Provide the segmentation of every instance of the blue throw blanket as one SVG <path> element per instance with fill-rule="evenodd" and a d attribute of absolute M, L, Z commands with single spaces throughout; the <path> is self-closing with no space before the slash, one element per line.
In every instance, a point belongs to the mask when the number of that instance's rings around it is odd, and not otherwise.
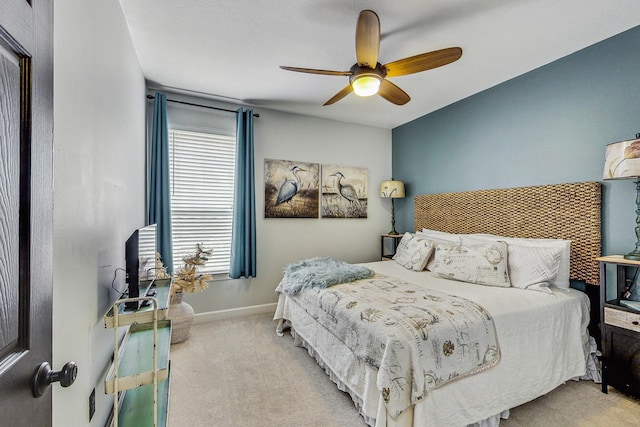
<path fill-rule="evenodd" d="M 328 257 L 317 257 L 300 261 L 287 265 L 284 271 L 284 276 L 282 280 L 282 289 L 285 294 L 292 295 L 296 294 L 301 290 L 307 288 L 326 288 L 330 286 L 372 277 L 375 273 L 372 269 L 362 266 L 354 265 Z"/>

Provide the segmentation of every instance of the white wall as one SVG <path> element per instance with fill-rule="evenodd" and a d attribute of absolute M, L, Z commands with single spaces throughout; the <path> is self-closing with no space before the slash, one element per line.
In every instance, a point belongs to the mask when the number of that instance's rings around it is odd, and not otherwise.
<path fill-rule="evenodd" d="M 255 141 L 256 206 L 258 253 L 257 277 L 253 279 L 215 281 L 202 294 L 187 295 L 185 299 L 198 312 L 214 311 L 276 302 L 275 288 L 282 276 L 282 272 L 287 263 L 310 256 L 332 256 L 348 262 L 361 262 L 377 260 L 380 253 L 380 234 L 388 231 L 390 224 L 390 203 L 378 197 L 380 181 L 391 177 L 391 130 L 382 129 L 269 111 L 259 111 L 260 117 L 254 120 Z M 368 168 L 369 180 L 368 219 L 264 219 L 264 162 L 265 158 L 323 163 Z"/>
<path fill-rule="evenodd" d="M 380 181 L 391 178 L 391 130 L 254 108 L 260 117 L 254 119 L 255 155 L 258 276 L 254 279 L 224 280 L 214 281 L 204 292 L 185 295 L 185 300 L 191 304 L 197 313 L 203 313 L 272 303 L 277 300 L 274 290 L 281 278 L 284 267 L 290 262 L 311 256 L 331 256 L 350 262 L 361 262 L 377 260 L 380 254 L 380 234 L 390 229 L 390 201 L 378 198 Z M 369 170 L 368 219 L 264 219 L 264 162 L 264 158 L 364 167 Z M 179 107 L 169 102 L 169 121 L 184 121 L 185 113 L 192 114 L 192 125 L 227 129 L 229 120 L 234 121 L 234 115 L 193 107 Z M 235 110 L 236 106 L 164 91 L 168 98 L 227 108 Z"/>
<path fill-rule="evenodd" d="M 95 386 L 97 407 L 91 426 L 103 426 L 111 406 L 111 396 L 105 395 L 102 378 L 112 356 L 113 332 L 104 328 L 102 318 L 117 293 L 110 288 L 117 267 L 124 267 L 124 242 L 132 230 L 144 224 L 145 84 L 119 3 L 111 1 L 56 0 L 54 8 L 54 296 L 53 368 L 58 369 L 69 360 L 77 361 L 79 367 L 78 376 L 74 385 L 68 388 L 53 385 L 53 425 L 62 427 L 89 425 L 88 402 L 91 391 Z M 119 270 L 115 287 L 122 287 L 124 275 Z"/>
<path fill-rule="evenodd" d="M 124 285 L 124 257 L 124 242 L 132 231 L 145 223 L 145 107 L 145 82 L 118 2 L 93 2 L 57 0 L 54 11 L 54 271 L 53 368 L 58 369 L 69 360 L 78 362 L 79 372 L 75 384 L 69 388 L 53 387 L 53 417 L 55 426 L 103 425 L 111 408 L 111 396 L 104 394 L 103 377 L 112 357 L 113 331 L 103 328 L 103 316 L 118 293 L 111 288 L 122 289 Z M 263 158 L 274 158 L 367 167 L 369 171 L 369 218 L 347 220 L 263 219 L 263 190 L 257 192 L 258 232 L 258 279 L 214 282 L 205 292 L 187 298 L 199 312 L 204 312 L 263 304 L 275 301 L 274 289 L 286 264 L 299 258 L 320 255 L 332 255 L 351 262 L 375 260 L 379 253 L 379 234 L 389 228 L 389 205 L 376 196 L 379 182 L 391 174 L 391 132 L 387 130 L 260 110 L 261 117 L 255 123 L 257 188 L 263 189 Z M 89 394 L 96 388 L 96 414 L 89 425 L 88 406 Z"/>

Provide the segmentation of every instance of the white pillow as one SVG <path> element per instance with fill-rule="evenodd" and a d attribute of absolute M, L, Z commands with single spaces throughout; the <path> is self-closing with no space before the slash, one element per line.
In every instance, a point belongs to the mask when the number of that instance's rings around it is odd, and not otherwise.
<path fill-rule="evenodd" d="M 508 270 L 511 286 L 522 289 L 533 290 L 551 294 L 552 292 L 548 287 L 557 276 L 559 267 L 562 248 L 558 247 L 540 246 L 526 242 L 511 241 L 508 245 Z M 495 240 L 473 236 L 462 240 L 481 242 L 495 241 Z"/>
<path fill-rule="evenodd" d="M 429 235 L 438 235 L 446 237 L 449 236 L 457 236 L 457 234 L 446 232 L 424 228 L 423 228 L 421 232 L 417 232 L 417 233 L 421 233 Z"/>
<path fill-rule="evenodd" d="M 523 245 L 532 248 L 536 247 L 545 249 L 551 253 L 556 251 L 560 251 L 559 263 L 558 268 L 558 272 L 554 278 L 550 281 L 550 284 L 562 288 L 570 288 L 570 249 L 571 241 L 562 239 L 539 239 L 517 238 L 499 236 L 488 234 L 474 234 L 468 236 L 485 238 L 494 241 L 504 241 L 509 245 Z"/>
<path fill-rule="evenodd" d="M 393 256 L 393 260 L 404 267 L 416 271 L 423 271 L 433 250 L 433 242 L 425 238 L 413 235 L 407 231 L 403 236 L 396 250 L 396 254 Z"/>
<path fill-rule="evenodd" d="M 510 287 L 508 272 L 508 249 L 506 243 L 497 241 L 476 242 L 462 238 L 461 245 L 438 245 L 435 249 L 435 263 L 432 271 L 438 276 L 455 280 L 491 286 Z"/>
<path fill-rule="evenodd" d="M 420 237 L 425 238 L 433 242 L 434 252 L 435 254 L 435 250 L 439 245 L 443 244 L 447 246 L 460 244 L 460 236 L 455 234 L 448 233 L 431 230 L 423 229 L 423 232 L 417 232 L 415 235 Z M 434 256 L 431 256 L 426 265 L 426 270 L 432 271 L 435 263 Z"/>

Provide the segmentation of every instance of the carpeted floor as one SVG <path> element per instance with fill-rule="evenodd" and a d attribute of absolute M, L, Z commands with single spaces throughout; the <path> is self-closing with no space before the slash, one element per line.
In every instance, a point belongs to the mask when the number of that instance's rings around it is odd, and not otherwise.
<path fill-rule="evenodd" d="M 189 426 L 226 427 L 366 427 L 347 393 L 340 392 L 305 349 L 294 347 L 290 335 L 277 337 L 271 313 L 193 325 L 189 340 L 171 346 L 172 363 L 169 425 L 173 427 Z M 570 381 L 547 395 L 512 410 L 510 418 L 501 422 L 501 427 L 546 427 L 553 426 L 574 427 L 623 426 L 636 427 L 640 425 L 640 401 L 626 396 L 609 387 L 609 394 L 600 393 L 600 385 L 585 381 L 577 382 Z"/>

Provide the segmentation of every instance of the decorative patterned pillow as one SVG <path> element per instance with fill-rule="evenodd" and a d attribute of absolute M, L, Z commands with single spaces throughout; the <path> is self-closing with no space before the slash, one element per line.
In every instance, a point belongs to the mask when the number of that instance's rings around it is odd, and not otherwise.
<path fill-rule="evenodd" d="M 520 247 L 525 251 L 527 247 L 536 256 L 544 256 L 545 262 L 549 262 L 556 252 L 560 253 L 558 263 L 557 274 L 550 279 L 549 284 L 562 288 L 566 288 L 570 287 L 570 253 L 571 241 L 562 239 L 545 239 L 523 238 L 515 238 L 485 234 L 475 234 L 470 236 L 497 241 L 505 241 L 509 246 Z M 521 267 L 522 263 L 516 260 L 517 268 Z M 540 248 L 536 255 L 533 251 L 534 248 Z M 510 257 L 509 262 L 512 262 L 510 249 Z"/>
<path fill-rule="evenodd" d="M 422 231 L 416 232 L 416 236 L 427 239 L 433 242 L 434 252 L 438 245 L 444 244 L 446 246 L 455 245 L 459 245 L 461 236 L 460 235 L 437 231 L 433 230 L 423 229 Z M 434 256 L 431 256 L 427 263 L 425 268 L 430 271 L 432 271 L 435 264 Z"/>
<path fill-rule="evenodd" d="M 508 241 L 508 268 L 509 278 L 512 286 L 521 289 L 533 290 L 550 294 L 552 293 L 548 287 L 557 276 L 563 248 L 559 246 L 541 246 L 522 240 L 515 240 L 513 239 Z M 496 241 L 490 239 L 475 237 L 468 237 L 464 240 L 478 243 Z"/>
<path fill-rule="evenodd" d="M 460 245 L 438 245 L 435 250 L 435 263 L 432 271 L 438 276 L 455 280 L 492 286 L 503 287 L 511 287 L 508 272 L 508 251 L 507 244 L 503 242 L 473 242 L 462 239 Z"/>
<path fill-rule="evenodd" d="M 426 264 L 433 250 L 433 243 L 429 240 L 412 234 L 408 232 L 405 233 L 397 247 L 396 253 L 393 257 L 394 261 L 408 269 L 416 271 L 420 271 L 424 270 Z"/>

